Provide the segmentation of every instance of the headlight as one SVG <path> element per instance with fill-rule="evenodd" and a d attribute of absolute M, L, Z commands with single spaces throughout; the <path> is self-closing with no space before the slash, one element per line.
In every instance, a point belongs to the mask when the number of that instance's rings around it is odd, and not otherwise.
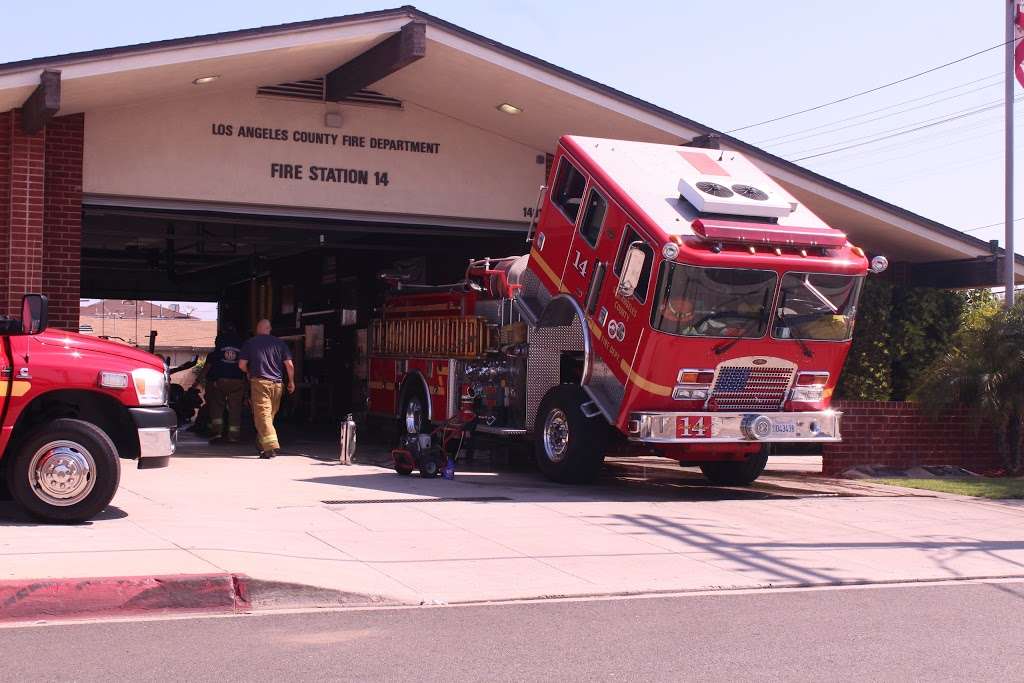
<path fill-rule="evenodd" d="M 164 405 L 167 401 L 167 383 L 164 373 L 150 368 L 141 368 L 132 371 L 132 376 L 138 397 L 140 405 Z"/>

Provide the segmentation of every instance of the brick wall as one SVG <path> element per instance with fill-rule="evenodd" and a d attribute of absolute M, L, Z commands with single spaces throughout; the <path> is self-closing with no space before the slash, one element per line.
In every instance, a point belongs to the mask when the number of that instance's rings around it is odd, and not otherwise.
<path fill-rule="evenodd" d="M 55 327 L 77 329 L 80 279 L 83 115 L 55 118 L 44 130 L 32 135 L 25 134 L 21 128 L 20 114 L 17 110 L 0 113 L 0 314 L 18 314 L 21 296 L 27 292 L 42 292 L 50 296 L 50 323 Z"/>
<path fill-rule="evenodd" d="M 952 411 L 937 419 L 926 417 L 913 402 L 836 401 L 832 407 L 844 413 L 842 423 L 843 443 L 825 445 L 823 455 L 823 474 L 837 474 L 857 465 L 885 465 L 908 468 L 918 465 L 958 465 L 973 471 L 984 471 L 1002 467 L 993 430 L 985 424 L 976 429 L 976 420 L 963 408 Z"/>
<path fill-rule="evenodd" d="M 45 149 L 45 179 L 43 255 L 43 269 L 42 290 L 50 299 L 49 315 L 50 324 L 57 328 L 77 330 L 79 321 L 80 278 L 81 268 L 82 170 L 83 156 L 84 114 L 54 118 L 47 127 Z"/>
<path fill-rule="evenodd" d="M 8 227 L 10 216 L 10 147 L 11 125 L 10 120 L 13 116 L 13 112 L 0 112 L 0 314 L 6 314 L 9 285 L 9 277 L 8 264 L 9 260 Z"/>
<path fill-rule="evenodd" d="M 6 201 L 6 234 L 0 238 L 5 242 L 5 261 L 1 264 L 6 276 L 0 296 L 0 305 L 8 313 L 19 311 L 21 295 L 28 291 L 40 291 L 42 275 L 42 240 L 45 130 L 30 136 L 22 131 L 19 112 L 9 112 L 5 122 L 7 147 Z"/>

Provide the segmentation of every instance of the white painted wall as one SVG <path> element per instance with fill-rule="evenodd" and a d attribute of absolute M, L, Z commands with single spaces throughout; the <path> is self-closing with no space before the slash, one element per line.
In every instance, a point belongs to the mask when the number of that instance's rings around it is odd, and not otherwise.
<path fill-rule="evenodd" d="M 495 220 L 524 221 L 523 207 L 533 207 L 538 188 L 544 181 L 544 164 L 537 164 L 537 155 L 551 150 L 537 150 L 409 103 L 402 111 L 362 106 L 341 106 L 257 96 L 252 91 L 90 111 L 86 121 L 83 189 L 86 194 L 235 203 L 269 206 L 311 208 Z M 367 170 L 368 185 L 311 181 L 311 166 Z M 437 143 L 437 154 L 369 148 L 369 139 L 375 137 Z M 286 130 L 287 140 L 256 139 L 238 136 L 241 125 Z M 303 179 L 272 178 L 272 164 L 303 165 Z M 295 131 L 338 135 L 334 144 L 316 144 L 294 141 Z M 328 109 L 342 113 L 342 128 L 326 128 L 323 117 Z M 344 135 L 366 137 L 367 148 L 342 145 Z M 216 125 L 231 126 L 233 135 L 214 135 Z M 387 173 L 388 185 L 375 183 L 377 173 Z"/>

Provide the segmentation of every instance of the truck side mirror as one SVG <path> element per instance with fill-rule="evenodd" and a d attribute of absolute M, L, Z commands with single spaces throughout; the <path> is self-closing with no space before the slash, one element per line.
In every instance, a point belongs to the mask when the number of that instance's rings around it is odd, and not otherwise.
<path fill-rule="evenodd" d="M 616 290 L 616 295 L 622 298 L 627 298 L 633 295 L 637 287 L 645 265 L 646 255 L 640 242 L 634 242 L 628 249 L 623 261 L 619 283 Z"/>
<path fill-rule="evenodd" d="M 27 294 L 23 296 L 21 310 L 21 335 L 33 335 L 41 333 L 48 327 L 48 298 L 41 294 Z"/>

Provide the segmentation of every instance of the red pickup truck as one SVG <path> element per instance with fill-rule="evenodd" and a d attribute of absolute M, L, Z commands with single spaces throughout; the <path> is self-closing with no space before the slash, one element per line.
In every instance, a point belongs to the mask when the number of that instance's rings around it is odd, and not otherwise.
<path fill-rule="evenodd" d="M 166 467 L 176 448 L 177 415 L 168 406 L 168 379 L 162 359 L 131 347 L 60 330 L 47 330 L 47 298 L 31 293 L 23 298 L 21 318 L 0 318 L 0 473 L 12 498 L 36 518 L 53 522 L 80 522 L 91 518 L 108 506 L 120 483 L 120 459 L 136 460 L 140 469 Z"/>

